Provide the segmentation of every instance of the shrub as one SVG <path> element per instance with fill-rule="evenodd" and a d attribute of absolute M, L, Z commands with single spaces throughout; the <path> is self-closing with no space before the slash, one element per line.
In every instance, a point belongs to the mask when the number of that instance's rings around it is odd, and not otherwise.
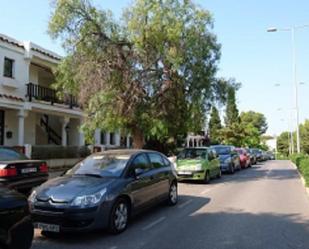
<path fill-rule="evenodd" d="M 55 159 L 74 158 L 82 158 L 86 157 L 90 154 L 90 150 L 85 146 L 66 146 L 46 145 L 40 145 L 36 146 L 32 146 L 32 153 L 31 158 L 34 159 Z"/>
<path fill-rule="evenodd" d="M 298 167 L 299 167 L 300 163 L 303 159 L 308 158 L 308 156 L 304 154 L 300 153 L 299 154 L 295 154 L 291 155 L 291 156 L 290 158 L 293 163 Z"/>
<path fill-rule="evenodd" d="M 300 172 L 303 176 L 304 177 L 306 182 L 306 186 L 309 187 L 309 159 L 308 157 L 303 159 L 300 162 L 299 167 L 298 167 Z"/>

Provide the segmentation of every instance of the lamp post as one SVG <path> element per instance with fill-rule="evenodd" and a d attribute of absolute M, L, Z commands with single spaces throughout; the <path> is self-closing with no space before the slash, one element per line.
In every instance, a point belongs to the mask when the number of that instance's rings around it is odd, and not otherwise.
<path fill-rule="evenodd" d="M 296 131 L 297 149 L 297 153 L 300 153 L 300 143 L 299 124 L 299 114 L 298 89 L 297 74 L 296 55 L 295 33 L 296 30 L 303 28 L 309 27 L 309 25 L 303 25 L 301 26 L 295 26 L 288 28 L 281 29 L 275 28 L 271 28 L 267 29 L 267 33 L 268 32 L 286 31 L 291 32 L 292 52 L 292 61 L 293 75 L 294 93 L 295 101 L 296 121 Z"/>

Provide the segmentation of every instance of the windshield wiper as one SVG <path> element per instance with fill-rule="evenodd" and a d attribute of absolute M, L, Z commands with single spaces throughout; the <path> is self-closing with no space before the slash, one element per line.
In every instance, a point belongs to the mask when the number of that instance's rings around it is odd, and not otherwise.
<path fill-rule="evenodd" d="M 102 176 L 98 174 L 88 173 L 85 173 L 81 174 L 74 174 L 76 175 L 80 175 L 87 176 L 91 177 L 102 178 Z"/>

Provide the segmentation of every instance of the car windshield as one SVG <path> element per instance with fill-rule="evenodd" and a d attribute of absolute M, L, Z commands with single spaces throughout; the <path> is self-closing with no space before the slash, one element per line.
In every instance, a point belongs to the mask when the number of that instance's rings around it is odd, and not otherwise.
<path fill-rule="evenodd" d="M 178 159 L 198 159 L 205 158 L 207 151 L 206 149 L 187 149 L 183 150 L 178 156 Z"/>
<path fill-rule="evenodd" d="M 230 154 L 231 150 L 231 148 L 229 147 L 213 147 L 218 155 L 223 155 Z"/>
<path fill-rule="evenodd" d="M 11 149 L 1 148 L 0 149 L 0 161 L 6 161 L 23 160 L 27 160 L 28 158 L 24 155 L 16 151 Z"/>
<path fill-rule="evenodd" d="M 107 177 L 120 177 L 125 168 L 130 156 L 125 154 L 124 155 L 116 154 L 109 154 L 107 155 L 93 155 L 88 157 L 79 163 L 69 171 L 68 170 L 67 174 L 72 175 L 84 175 L 88 176 Z"/>

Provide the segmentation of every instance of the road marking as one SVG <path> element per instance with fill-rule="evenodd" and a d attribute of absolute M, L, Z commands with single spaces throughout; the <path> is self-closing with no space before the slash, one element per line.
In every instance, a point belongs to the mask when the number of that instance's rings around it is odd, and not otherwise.
<path fill-rule="evenodd" d="M 162 217 L 161 217 L 155 221 L 151 223 L 143 228 L 141 229 L 144 231 L 148 230 L 156 225 L 161 222 L 165 220 L 167 218 L 164 216 Z"/>
<path fill-rule="evenodd" d="M 178 208 L 182 208 L 186 206 L 192 202 L 192 199 L 190 199 L 185 202 L 179 205 L 178 204 Z"/>

